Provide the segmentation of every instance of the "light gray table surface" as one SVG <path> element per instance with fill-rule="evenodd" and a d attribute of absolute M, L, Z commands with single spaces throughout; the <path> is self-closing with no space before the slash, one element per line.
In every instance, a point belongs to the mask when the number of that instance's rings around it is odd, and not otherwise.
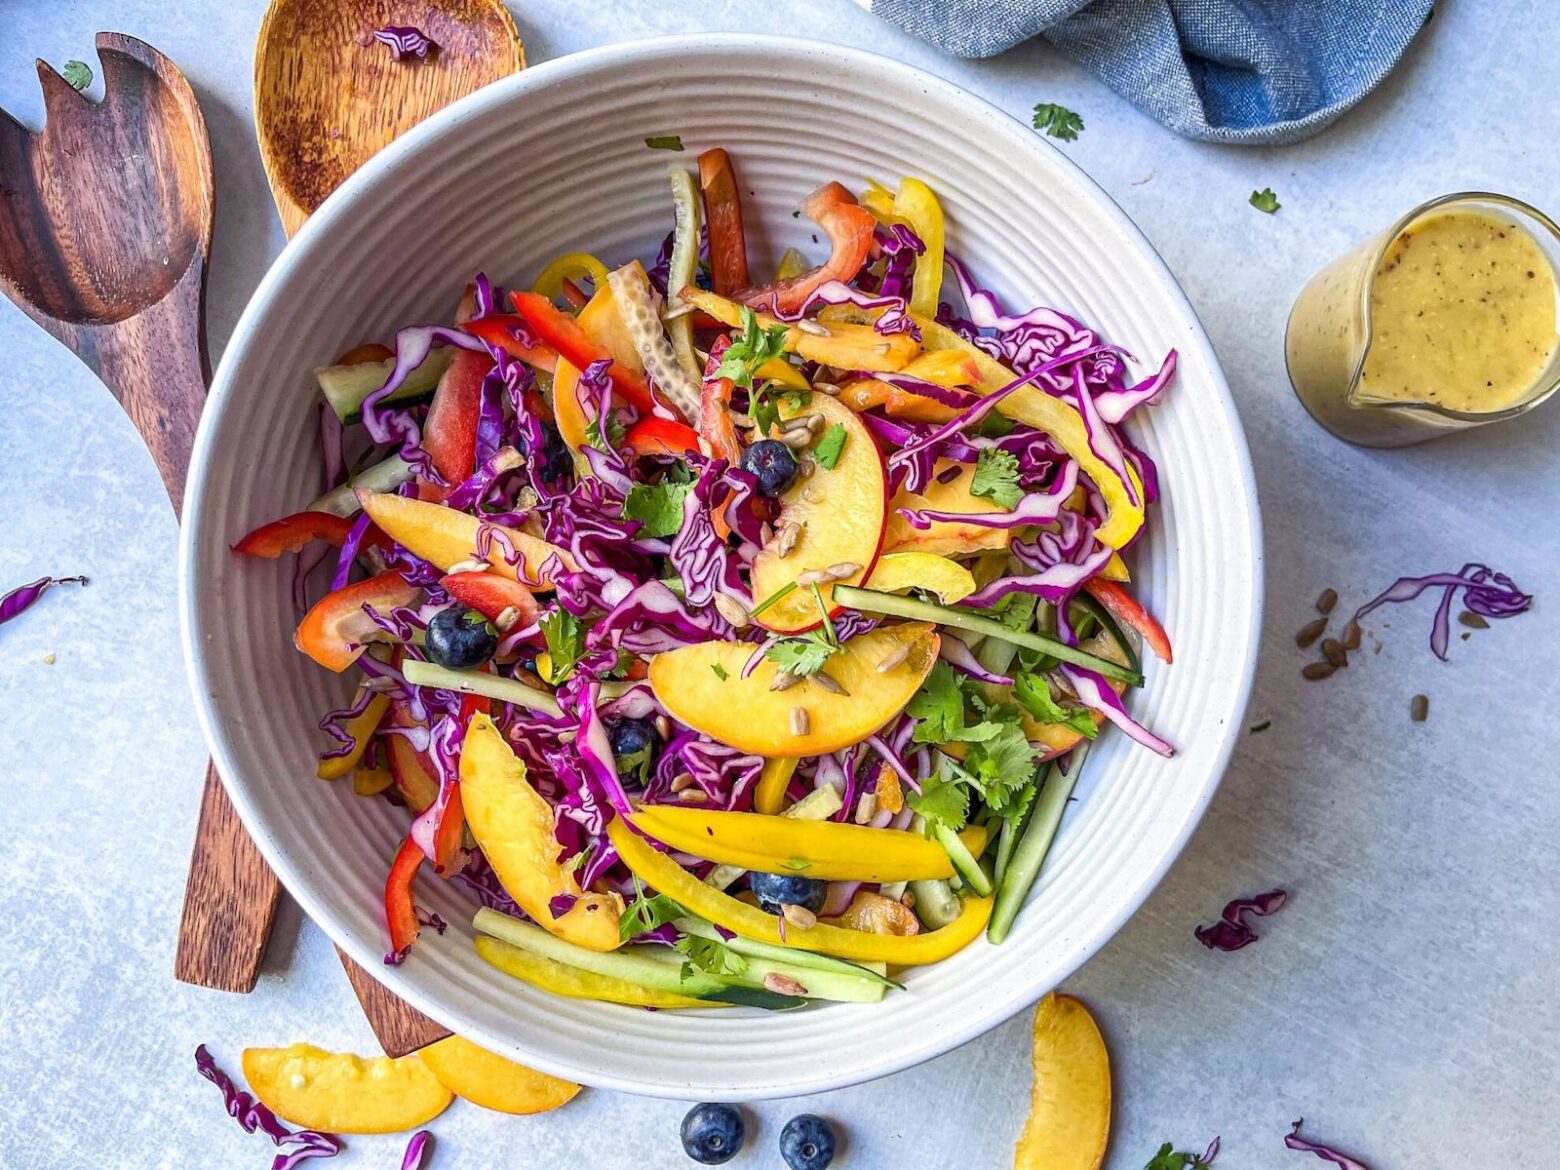
<path fill-rule="evenodd" d="M 1448 4 L 1381 90 L 1320 138 L 1285 149 L 1217 148 L 1176 139 L 1049 49 L 1035 44 L 987 62 L 952 61 L 841 0 L 583 5 L 527 0 L 514 9 L 533 64 L 600 43 L 674 32 L 740 30 L 822 37 L 909 60 L 966 86 L 1020 118 L 1038 101 L 1059 101 L 1085 115 L 1087 131 L 1065 148 L 1136 219 L 1183 282 L 1221 356 L 1251 443 L 1266 528 L 1267 622 L 1250 717 L 1273 725 L 1244 739 L 1210 812 L 1178 864 L 1136 917 L 1067 986 L 1092 1004 L 1112 1047 L 1116 1103 L 1110 1170 L 1136 1170 L 1164 1139 L 1195 1149 L 1222 1134 L 1221 1170 L 1320 1165 L 1280 1141 L 1295 1117 L 1380 1170 L 1552 1166 L 1560 1141 L 1560 893 L 1560 731 L 1551 709 L 1560 672 L 1560 608 L 1554 604 L 1560 404 L 1517 424 L 1400 452 L 1357 451 L 1320 432 L 1289 393 L 1281 358 L 1285 311 L 1319 265 L 1426 197 L 1453 189 L 1494 188 L 1560 207 L 1560 110 L 1549 83 L 1559 38 L 1549 3 Z M 234 1071 L 243 1046 L 304 1040 L 367 1052 L 374 1045 L 324 936 L 285 901 L 257 991 L 237 997 L 178 985 L 169 972 L 205 748 L 191 710 L 175 615 L 175 524 L 159 479 L 126 418 L 84 367 L 7 304 L 0 304 L 0 532 L 0 587 L 48 573 L 89 573 L 90 589 L 55 593 L 0 635 L 0 1163 L 7 1167 L 265 1167 L 271 1148 L 229 1122 L 190 1058 L 201 1041 Z M 208 312 L 214 358 L 282 240 L 249 121 L 251 56 L 262 0 L 9 0 L 0 7 L 0 104 L 34 126 L 42 114 L 31 61 L 89 57 L 95 30 L 124 30 L 158 45 L 190 75 L 210 125 L 219 197 Z M 835 1117 L 849 1136 L 841 1168 L 1005 1167 L 1029 1100 L 1027 1016 L 918 1069 L 848 1091 L 752 1108 L 750 1148 L 732 1166 L 776 1168 L 778 1127 L 803 1106 Z M 1386 615 L 1385 649 L 1324 684 L 1302 682 L 1292 635 L 1325 585 L 1354 605 L 1400 574 L 1451 569 L 1485 559 L 1540 596 L 1531 614 L 1453 644 L 1451 664 L 1436 663 L 1424 644 L 1429 605 Z M 458 1104 L 436 1122 L 435 1167 L 681 1167 L 679 1104 L 589 1091 L 553 1115 L 513 1120 Z M 1234 955 L 1205 952 L 1190 933 L 1230 897 L 1280 885 L 1293 896 L 1256 945 Z M 334 1166 L 397 1167 L 401 1138 L 360 1138 Z M 1270 185 L 1284 205 L 1272 218 L 1248 207 L 1247 194 Z M 1430 722 L 1409 723 L 1409 697 L 1431 695 Z"/>

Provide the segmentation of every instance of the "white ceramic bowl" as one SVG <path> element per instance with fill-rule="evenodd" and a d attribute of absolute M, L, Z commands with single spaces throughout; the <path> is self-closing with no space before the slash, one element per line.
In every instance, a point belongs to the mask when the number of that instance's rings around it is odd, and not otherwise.
<path fill-rule="evenodd" d="M 762 37 L 700 36 L 613 46 L 531 68 L 451 107 L 374 158 L 316 213 L 271 269 L 235 330 L 202 419 L 186 501 L 181 580 L 187 653 L 202 723 L 235 805 L 271 864 L 308 914 L 390 989 L 461 1034 L 542 1069 L 595 1085 L 675 1098 L 738 1099 L 802 1094 L 876 1077 L 946 1052 L 1030 1004 L 1098 950 L 1142 902 L 1183 846 L 1214 792 L 1238 732 L 1253 672 L 1261 586 L 1257 506 L 1242 432 L 1210 344 L 1173 278 L 1131 222 L 1094 184 L 1036 133 L 948 83 L 897 62 L 824 44 Z M 1111 733 L 1095 752 L 1041 881 L 1010 940 L 998 949 L 981 941 L 946 963 L 911 973 L 908 990 L 874 1006 L 830 1005 L 787 1014 L 655 1012 L 549 997 L 492 970 L 474 955 L 467 898 L 433 879 L 420 882 L 419 899 L 452 923 L 447 936 L 425 936 L 405 966 L 386 968 L 380 894 L 406 814 L 313 778 L 319 714 L 347 697 L 347 686 L 293 650 L 288 565 L 236 558 L 228 544 L 254 526 L 303 506 L 317 491 L 315 365 L 408 323 L 444 322 L 472 272 L 522 284 L 556 253 L 585 248 L 612 262 L 652 254 L 672 221 L 666 168 L 716 144 L 729 148 L 739 171 L 757 269 L 789 243 L 818 255 L 809 224 L 790 215 L 802 196 L 824 180 L 895 182 L 904 172 L 929 179 L 945 204 L 952 247 L 1013 305 L 1061 306 L 1150 363 L 1176 347 L 1181 371 L 1165 403 L 1134 424 L 1161 469 L 1165 495 L 1133 557 L 1137 588 L 1175 639 L 1175 667 L 1150 663 L 1134 709 L 1180 749 L 1168 762 Z M 686 154 L 646 149 L 645 136 L 680 132 Z"/>

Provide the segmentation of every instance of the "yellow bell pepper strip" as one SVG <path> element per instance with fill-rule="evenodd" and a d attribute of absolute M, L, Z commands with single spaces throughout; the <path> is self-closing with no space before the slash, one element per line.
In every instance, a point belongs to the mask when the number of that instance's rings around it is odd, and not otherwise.
<path fill-rule="evenodd" d="M 637 350 L 619 311 L 615 297 L 608 283 L 609 276 L 603 268 L 602 282 L 577 319 L 581 328 L 617 362 L 638 374 L 643 375 L 643 366 Z M 556 363 L 552 393 L 554 415 L 562 438 L 577 454 L 588 444 L 586 408 L 579 402 L 577 387 L 582 372 L 580 367 L 560 357 Z M 581 458 L 575 462 L 588 473 L 588 464 Z M 590 411 L 593 416 L 598 406 L 590 404 Z"/>
<path fill-rule="evenodd" d="M 1144 522 L 1143 489 L 1134 470 L 1127 468 L 1133 482 L 1130 486 L 1092 452 L 1081 415 L 1073 406 L 1030 385 L 1012 392 L 997 409 L 1009 418 L 1043 430 L 1056 440 L 1100 490 L 1108 509 L 1108 517 L 1095 534 L 1102 544 L 1118 550 L 1134 537 Z M 922 343 L 928 351 L 961 350 L 974 360 L 982 373 L 978 390 L 983 394 L 995 393 L 1016 380 L 1016 374 L 949 329 L 922 314 L 910 314 L 922 331 Z"/>
<path fill-rule="evenodd" d="M 910 937 L 881 936 L 819 924 L 806 931 L 789 926 L 784 938 L 779 932 L 780 919 L 708 886 L 644 840 L 619 817 L 608 825 L 608 835 L 623 862 L 640 880 L 672 899 L 687 910 L 747 938 L 862 962 L 882 961 L 893 966 L 914 966 L 940 961 L 964 948 L 982 934 L 993 907 L 991 898 L 969 898 L 963 901 L 959 918 L 944 928 Z"/>
<path fill-rule="evenodd" d="M 921 345 L 907 334 L 880 335 L 871 326 L 852 323 L 829 323 L 829 336 L 810 333 L 777 320 L 768 313 L 756 313 L 759 324 L 766 328 L 786 327 L 785 350 L 797 353 L 806 360 L 838 368 L 871 371 L 899 371 L 921 350 Z M 694 304 L 722 323 L 734 328 L 741 327 L 741 305 L 698 288 L 686 287 L 678 294 L 683 300 Z"/>
<path fill-rule="evenodd" d="M 755 382 L 774 381 L 785 389 L 810 390 L 810 384 L 797 369 L 781 358 L 771 359 L 756 369 Z"/>
<path fill-rule="evenodd" d="M 389 768 L 382 766 L 371 768 L 359 766 L 353 771 L 353 788 L 355 796 L 368 797 L 377 795 L 393 785 L 395 777 Z"/>
<path fill-rule="evenodd" d="M 892 216 L 907 225 L 925 245 L 925 251 L 916 258 L 912 289 L 909 306 L 912 311 L 931 318 L 936 315 L 943 276 L 945 244 L 945 223 L 940 204 L 930 187 L 920 180 L 906 177 L 901 182 L 893 203 Z"/>
<path fill-rule="evenodd" d="M 881 555 L 866 584 L 867 588 L 890 593 L 916 588 L 936 594 L 944 605 L 954 605 L 977 590 L 976 579 L 966 567 L 946 557 L 925 552 L 907 551 Z"/>
<path fill-rule="evenodd" d="M 782 811 L 786 790 L 799 762 L 796 758 L 780 757 L 766 760 L 755 791 L 754 807 L 759 814 L 776 815 Z"/>
<path fill-rule="evenodd" d="M 532 291 L 540 294 L 550 301 L 554 301 L 562 294 L 564 281 L 589 277 L 597 294 L 607 286 L 608 270 L 604 264 L 593 255 L 583 252 L 572 252 L 557 257 L 541 271 L 533 282 Z"/>
<path fill-rule="evenodd" d="M 619 925 L 623 899 L 615 893 L 605 895 L 581 890 L 574 871 L 560 863 L 552 808 L 527 781 L 524 766 L 487 714 L 474 714 L 467 727 L 460 760 L 461 790 L 468 825 L 503 887 L 538 925 L 574 944 L 595 951 L 612 951 L 620 944 Z M 572 899 L 564 909 L 559 900 Z"/>
<path fill-rule="evenodd" d="M 567 997 L 643 1007 L 666 1008 L 717 1008 L 731 1006 L 720 1002 L 697 999 L 646 987 L 625 980 L 567 965 L 479 933 L 475 940 L 475 950 L 483 960 L 504 973 L 547 992 Z"/>
<path fill-rule="evenodd" d="M 355 741 L 345 754 L 320 759 L 317 769 L 318 779 L 333 781 L 345 776 L 355 768 L 366 751 L 372 735 L 382 721 L 390 706 L 388 697 L 382 694 L 375 694 L 370 698 L 363 711 L 342 723 L 341 731 Z"/>
<path fill-rule="evenodd" d="M 830 821 L 806 821 L 754 813 L 716 811 L 683 806 L 649 805 L 637 809 L 631 821 L 636 828 L 675 850 L 722 864 L 736 865 L 762 872 L 794 872 L 810 878 L 845 881 L 888 882 L 954 877 L 955 871 L 947 853 L 939 844 L 913 832 Z"/>
<path fill-rule="evenodd" d="M 782 255 L 775 272 L 776 281 L 782 281 L 798 275 L 807 269 L 807 261 L 800 251 L 795 248 L 787 248 Z"/>
<path fill-rule="evenodd" d="M 867 186 L 860 196 L 860 203 L 869 209 L 879 221 L 885 224 L 889 223 L 893 214 L 894 193 L 886 187 L 874 180 L 868 180 Z"/>

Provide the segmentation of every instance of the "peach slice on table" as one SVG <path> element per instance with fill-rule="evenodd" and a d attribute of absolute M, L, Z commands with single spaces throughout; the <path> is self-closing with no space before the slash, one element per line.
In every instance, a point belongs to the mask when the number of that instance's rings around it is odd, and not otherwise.
<path fill-rule="evenodd" d="M 589 336 L 618 362 L 640 374 L 644 372 L 642 360 L 622 318 L 610 287 L 602 284 L 576 319 Z M 594 407 L 587 413 L 578 400 L 577 387 L 582 371 L 561 357 L 554 372 L 553 391 L 553 410 L 561 437 L 578 454 L 588 443 L 586 431 L 589 420 L 595 413 Z"/>
<path fill-rule="evenodd" d="M 479 530 L 485 526 L 474 516 L 440 505 L 359 488 L 356 495 L 365 512 L 390 538 L 446 572 L 459 563 L 482 558 L 478 556 Z M 557 556 L 566 570 L 577 571 L 578 566 L 566 550 L 519 530 L 494 524 L 485 524 L 494 533 L 486 559 L 499 574 L 518 580 L 521 567 L 529 581 L 539 581 L 542 567 L 552 556 Z M 523 565 L 510 565 L 505 558 L 507 548 L 519 552 Z"/>
<path fill-rule="evenodd" d="M 1004 510 L 991 500 L 973 495 L 970 488 L 973 477 L 969 467 L 940 459 L 934 467 L 934 477 L 921 494 L 901 489 L 890 502 L 883 545 L 884 553 L 913 551 L 945 556 L 956 556 L 1009 547 L 1011 531 L 953 521 L 934 521 L 925 529 L 914 527 L 898 509 L 935 511 L 974 515 L 998 512 Z M 937 477 L 954 467 L 963 467 L 963 473 L 949 482 L 941 482 Z"/>
<path fill-rule="evenodd" d="M 1097 1170 L 1103 1161 L 1108 1143 L 1111 1103 L 1110 1061 L 1101 1033 L 1086 1007 L 1072 996 L 1051 994 L 1038 1003 L 1033 1022 L 1033 1083 L 1030 1114 L 1015 1149 L 1014 1170 Z"/>
<path fill-rule="evenodd" d="M 578 1084 L 547 1075 L 501 1057 L 459 1036 L 451 1036 L 421 1050 L 419 1055 L 441 1084 L 456 1096 L 489 1110 L 520 1115 L 547 1112 L 558 1108 L 574 1098 L 581 1089 Z"/>
<path fill-rule="evenodd" d="M 591 950 L 610 951 L 620 946 L 619 921 L 623 905 L 620 895 L 582 891 L 573 870 L 560 864 L 553 809 L 526 779 L 526 768 L 488 716 L 476 713 L 467 726 L 460 761 L 461 794 L 468 826 L 506 892 L 542 927 L 561 938 Z M 554 914 L 551 902 L 560 896 L 573 899 L 565 913 Z"/>
<path fill-rule="evenodd" d="M 844 427 L 845 440 L 833 469 L 820 466 L 808 477 L 799 476 L 780 498 L 780 514 L 775 523 L 776 536 L 755 556 L 750 574 L 754 602 L 762 602 L 810 570 L 824 570 L 847 563 L 859 566 L 856 572 L 820 588 L 831 613 L 840 608 L 832 603 L 833 584 L 859 584 L 872 573 L 883 541 L 888 479 L 883 458 L 869 431 L 854 412 L 823 393 L 812 393 L 806 402 L 783 396 L 778 411 L 782 422 L 802 415 L 819 414 L 825 423 L 825 436 L 835 425 Z M 758 614 L 755 620 L 776 632 L 801 632 L 821 625 L 822 615 L 811 588 L 799 587 Z"/>
<path fill-rule="evenodd" d="M 362 1134 L 396 1133 L 420 1127 L 445 1111 L 453 1097 L 416 1053 L 395 1059 L 329 1052 L 305 1043 L 285 1048 L 249 1048 L 242 1053 L 242 1068 L 250 1089 L 260 1102 L 286 1121 L 300 1127 L 337 1133 Z"/>
<path fill-rule="evenodd" d="M 770 689 L 778 668 L 766 658 L 744 679 L 741 672 L 755 648 L 749 643 L 708 642 L 671 651 L 652 658 L 648 675 L 656 697 L 676 719 L 734 748 L 766 757 L 799 758 L 832 752 L 860 742 L 899 713 L 929 675 L 941 642 L 930 624 L 917 623 L 879 628 L 851 639 L 823 668 L 850 696 L 843 698 L 807 681 L 778 692 Z M 901 655 L 903 659 L 884 671 L 878 665 Z M 795 713 L 798 708 L 806 713 L 804 722 Z"/>

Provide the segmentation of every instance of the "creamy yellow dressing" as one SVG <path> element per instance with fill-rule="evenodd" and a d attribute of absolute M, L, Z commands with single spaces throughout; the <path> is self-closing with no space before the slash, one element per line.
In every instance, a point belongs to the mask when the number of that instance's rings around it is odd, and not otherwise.
<path fill-rule="evenodd" d="M 1530 232 L 1503 215 L 1459 208 L 1419 219 L 1393 239 L 1375 272 L 1370 291 L 1370 343 L 1358 390 L 1362 399 L 1431 403 L 1458 412 L 1490 414 L 1521 402 L 1545 369 L 1556 344 L 1556 275 L 1552 264 Z"/>

